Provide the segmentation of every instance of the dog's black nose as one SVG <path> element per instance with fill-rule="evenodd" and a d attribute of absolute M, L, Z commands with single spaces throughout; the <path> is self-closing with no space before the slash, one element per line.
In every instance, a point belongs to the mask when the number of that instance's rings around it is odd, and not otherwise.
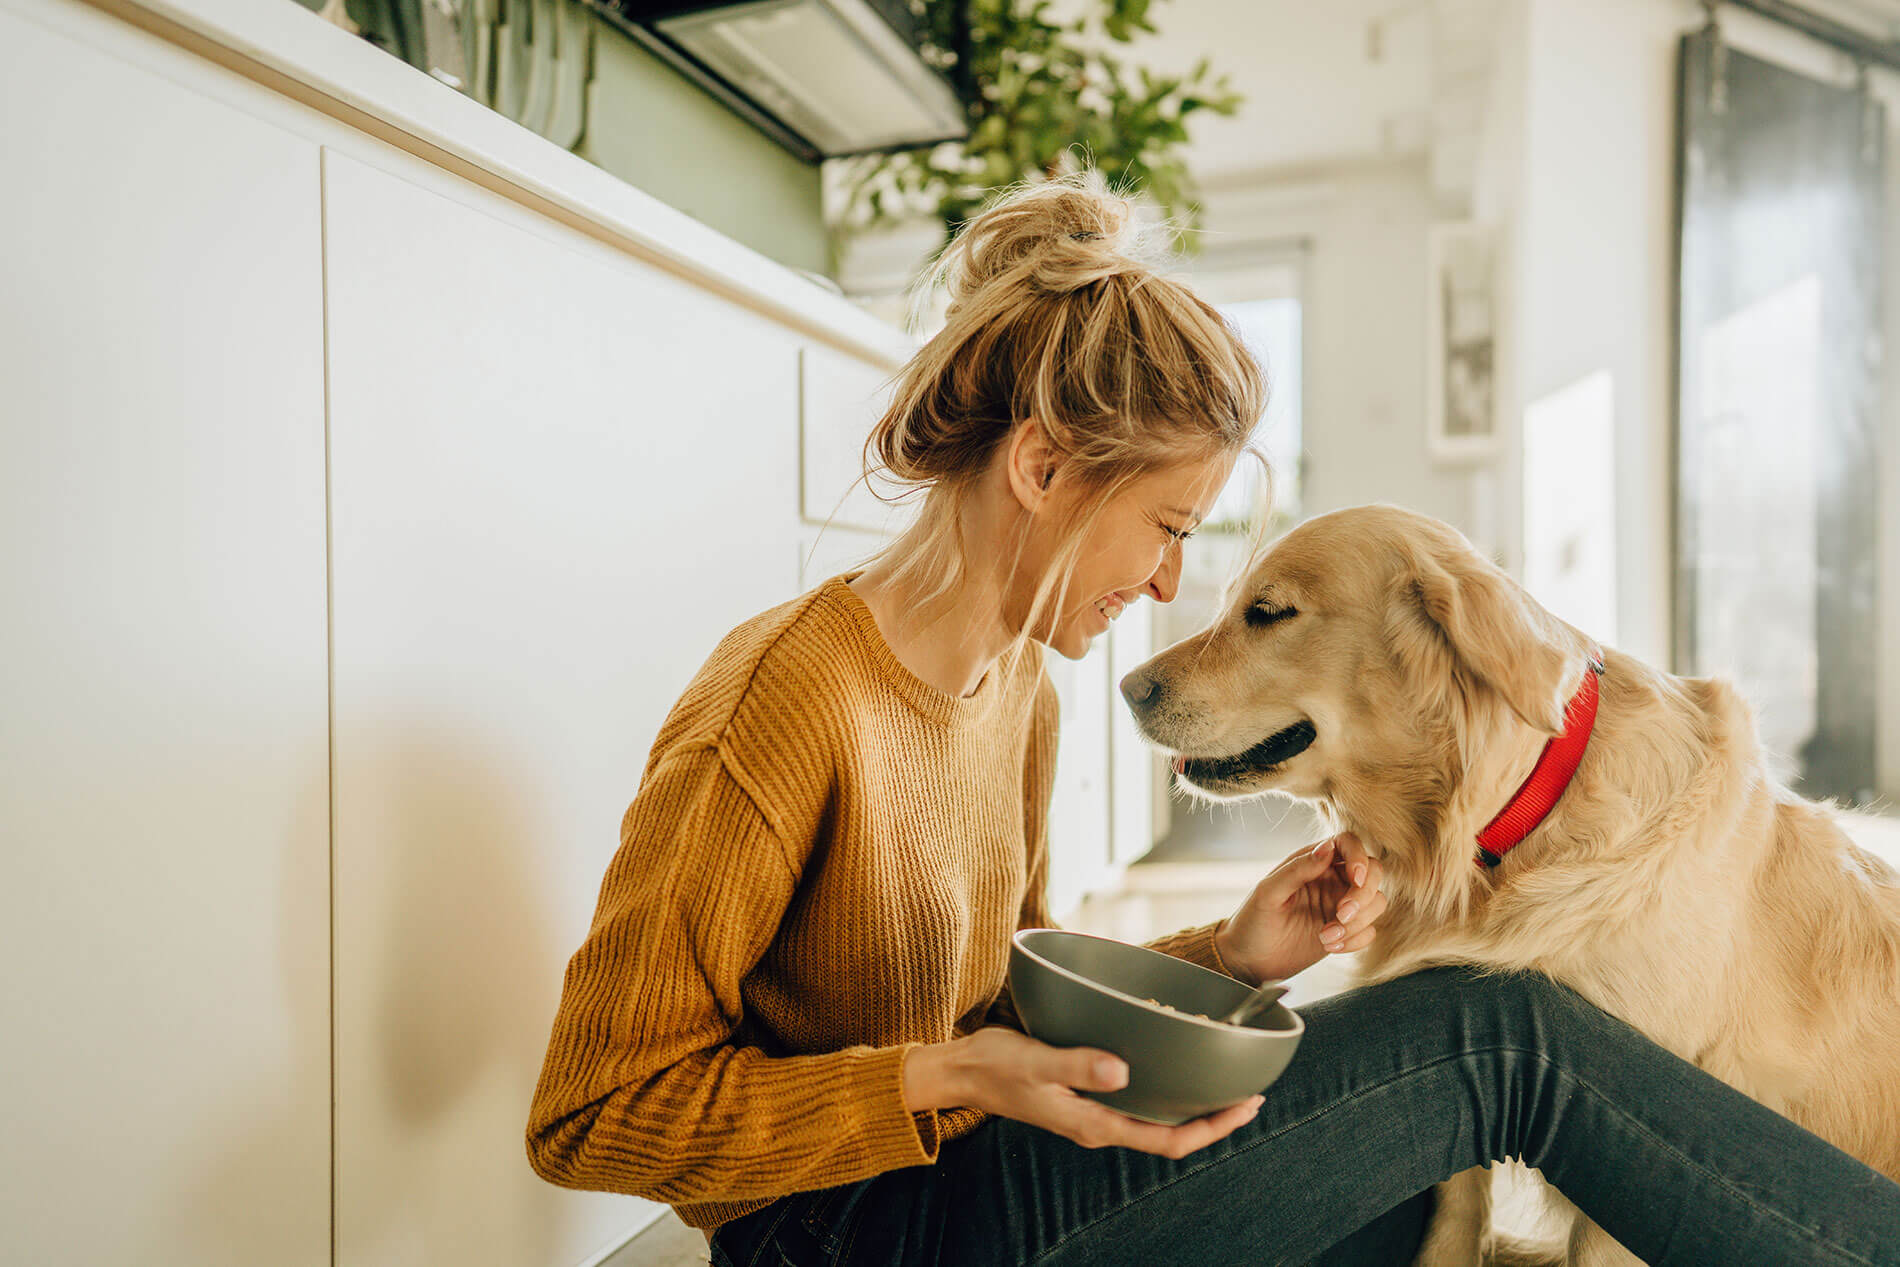
<path fill-rule="evenodd" d="M 1160 701 L 1163 691 L 1160 679 L 1151 676 L 1143 669 L 1136 669 L 1127 674 L 1120 683 L 1120 691 L 1129 705 L 1138 715 L 1154 707 Z"/>

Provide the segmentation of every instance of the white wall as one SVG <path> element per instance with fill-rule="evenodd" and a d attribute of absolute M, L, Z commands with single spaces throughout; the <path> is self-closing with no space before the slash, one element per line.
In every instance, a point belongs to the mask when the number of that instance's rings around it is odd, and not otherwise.
<path fill-rule="evenodd" d="M 1521 102 L 1496 102 L 1499 115 L 1521 119 L 1515 199 L 1509 209 L 1517 229 L 1514 420 L 1533 404 L 1602 370 L 1610 373 L 1615 413 L 1616 459 L 1614 466 L 1618 628 L 1609 637 L 1627 652 L 1666 667 L 1669 655 L 1672 341 L 1674 51 L 1682 6 L 1656 0 L 1530 0 L 1520 12 Z M 1518 531 L 1523 517 L 1521 427 L 1511 426 L 1503 518 Z"/>
<path fill-rule="evenodd" d="M 1269 166 L 1422 155 L 1429 135 L 1433 84 L 1431 4 L 1378 0 L 1199 0 L 1155 7 L 1150 16 L 1158 30 L 1124 45 L 1098 39 L 1111 54 L 1148 68 L 1157 75 L 1185 75 L 1205 56 L 1214 75 L 1225 75 L 1245 99 L 1232 117 L 1205 111 L 1189 115 L 1189 166 L 1206 179 Z M 1055 0 L 1054 20 L 1071 20 L 1088 13 L 1097 28 L 1095 0 Z"/>

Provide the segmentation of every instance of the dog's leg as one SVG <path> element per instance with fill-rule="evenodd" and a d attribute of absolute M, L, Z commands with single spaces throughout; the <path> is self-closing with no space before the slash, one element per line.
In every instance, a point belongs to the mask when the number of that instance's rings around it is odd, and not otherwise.
<path fill-rule="evenodd" d="M 1628 1251 L 1608 1233 L 1580 1213 L 1573 1225 L 1569 1248 L 1569 1267 L 1644 1267 L 1643 1261 Z"/>
<path fill-rule="evenodd" d="M 1572 1223 L 1580 1212 L 1557 1191 L 1546 1183 L 1538 1171 L 1514 1160 L 1493 1166 L 1491 1241 L 1487 1248 L 1483 1267 L 1566 1267 L 1568 1259 L 1567 1242 Z"/>
<path fill-rule="evenodd" d="M 1435 1203 L 1425 1236 L 1412 1267 L 1476 1267 L 1484 1261 L 1484 1250 L 1489 1230 L 1491 1172 L 1486 1168 L 1473 1168 L 1435 1186 Z"/>

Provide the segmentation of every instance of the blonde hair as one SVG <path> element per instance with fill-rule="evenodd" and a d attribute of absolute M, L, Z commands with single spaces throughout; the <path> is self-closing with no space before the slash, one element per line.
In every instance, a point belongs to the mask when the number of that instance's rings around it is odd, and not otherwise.
<path fill-rule="evenodd" d="M 928 490 L 914 523 L 863 563 L 885 561 L 921 611 L 958 584 L 968 568 L 957 529 L 967 499 L 1018 423 L 1037 426 L 1082 495 L 1000 665 L 1010 675 L 1046 608 L 1062 611 L 1081 546 L 1102 509 L 1135 477 L 1184 460 L 1251 453 L 1262 467 L 1250 555 L 1266 530 L 1272 495 L 1271 467 L 1248 440 L 1267 407 L 1267 386 L 1262 370 L 1235 329 L 1216 309 L 1163 271 L 1172 256 L 1168 225 L 1144 225 L 1129 198 L 1108 188 L 1099 170 L 1086 168 L 1064 176 L 1006 187 L 960 228 L 919 283 L 913 312 L 942 285 L 950 290 L 944 325 L 897 373 L 891 402 L 864 444 L 864 483 L 877 473 L 893 484 Z"/>

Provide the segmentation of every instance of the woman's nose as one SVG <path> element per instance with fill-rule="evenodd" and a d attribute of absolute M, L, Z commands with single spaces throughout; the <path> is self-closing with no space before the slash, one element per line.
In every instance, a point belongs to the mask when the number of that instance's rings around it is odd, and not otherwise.
<path fill-rule="evenodd" d="M 1177 594 L 1182 567 L 1182 549 L 1178 541 L 1164 551 L 1162 560 L 1146 587 L 1156 601 L 1164 603 L 1171 602 Z"/>

